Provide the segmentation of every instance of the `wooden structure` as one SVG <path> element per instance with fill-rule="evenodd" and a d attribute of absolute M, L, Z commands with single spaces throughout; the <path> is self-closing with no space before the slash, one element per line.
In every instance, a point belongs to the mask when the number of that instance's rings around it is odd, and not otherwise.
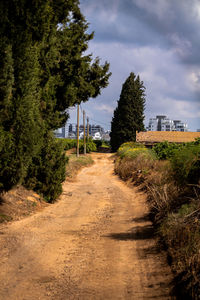
<path fill-rule="evenodd" d="M 152 147 L 154 144 L 162 142 L 167 141 L 170 143 L 183 143 L 195 141 L 196 138 L 200 138 L 200 132 L 188 132 L 170 131 L 149 131 L 145 132 L 136 132 L 136 142 L 142 143 L 146 145 L 148 147 Z"/>

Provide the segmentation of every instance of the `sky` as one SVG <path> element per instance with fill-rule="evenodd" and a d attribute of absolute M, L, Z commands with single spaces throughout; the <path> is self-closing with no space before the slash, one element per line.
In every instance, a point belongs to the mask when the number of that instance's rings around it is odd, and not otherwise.
<path fill-rule="evenodd" d="M 171 119 L 177 119 L 188 123 L 189 131 L 195 131 L 200 128 L 200 0 L 195 0 L 80 0 L 80 7 L 83 14 L 89 24 L 89 32 L 94 31 L 94 38 L 89 44 L 88 52 L 93 54 L 93 57 L 100 57 L 102 65 L 107 60 L 110 64 L 110 70 L 112 74 L 109 81 L 109 86 L 101 91 L 101 95 L 94 99 L 90 99 L 87 103 L 80 105 L 90 119 L 90 123 L 102 125 L 106 130 L 110 130 L 110 124 L 113 116 L 113 112 L 117 105 L 123 84 L 132 71 L 137 75 L 139 75 L 146 89 L 145 125 L 148 125 L 149 118 L 155 117 L 157 115 L 165 115 Z M 71 118 L 69 122 L 76 122 L 76 114 L 75 107 L 69 110 Z"/>

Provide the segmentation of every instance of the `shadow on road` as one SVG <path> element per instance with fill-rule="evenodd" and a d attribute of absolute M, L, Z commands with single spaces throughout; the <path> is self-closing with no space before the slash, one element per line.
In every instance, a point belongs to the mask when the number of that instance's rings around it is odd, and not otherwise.
<path fill-rule="evenodd" d="M 133 217 L 132 222 L 139 223 L 143 223 L 149 221 L 150 221 L 150 216 L 151 215 L 147 214 L 141 217 L 134 218 Z"/>
<path fill-rule="evenodd" d="M 116 240 L 143 240 L 150 239 L 154 237 L 154 231 L 153 226 L 149 225 L 146 225 L 146 226 L 139 227 L 141 226 L 134 227 L 130 230 L 128 232 L 112 233 L 106 236 L 107 237 Z"/>
<path fill-rule="evenodd" d="M 102 146 L 98 147 L 96 152 L 99 153 L 111 153 L 111 149 L 109 147 L 105 147 Z"/>

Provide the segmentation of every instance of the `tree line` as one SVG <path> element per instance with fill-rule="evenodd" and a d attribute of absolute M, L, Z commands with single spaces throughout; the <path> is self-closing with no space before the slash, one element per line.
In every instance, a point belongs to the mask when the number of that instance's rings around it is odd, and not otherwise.
<path fill-rule="evenodd" d="M 53 130 L 62 127 L 68 118 L 67 108 L 86 101 L 91 97 L 97 97 L 107 85 L 110 75 L 108 63 L 100 64 L 99 58 L 94 58 L 89 54 L 84 54 L 88 47 L 88 43 L 93 37 L 93 33 L 88 33 L 88 24 L 80 10 L 79 0 L 11 0 L 9 1 L 0 1 L 0 129 L 0 192 L 7 191 L 17 184 L 22 184 L 39 192 L 49 201 L 53 201 L 61 192 L 61 183 L 65 177 L 65 168 L 66 158 L 60 145 L 53 137 Z"/>

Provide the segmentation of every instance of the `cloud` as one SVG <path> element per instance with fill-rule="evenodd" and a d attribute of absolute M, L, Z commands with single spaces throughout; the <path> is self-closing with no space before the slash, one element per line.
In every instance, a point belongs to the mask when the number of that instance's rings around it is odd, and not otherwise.
<path fill-rule="evenodd" d="M 99 111 L 102 111 L 106 113 L 112 114 L 113 112 L 113 107 L 109 105 L 103 104 L 99 104 L 101 105 L 97 105 L 96 109 Z"/>
<path fill-rule="evenodd" d="M 186 64 L 196 64 L 200 65 L 200 54 L 199 50 L 200 46 L 200 33 L 199 29 L 200 23 L 200 5 L 198 0 L 170 0 L 166 1 L 162 0 L 127 0 L 107 1 L 103 0 L 99 1 L 89 0 L 81 0 L 83 11 L 87 14 L 89 10 L 89 17 L 96 32 L 97 40 L 101 41 L 120 41 L 124 43 L 129 43 L 139 45 L 159 44 L 160 46 L 173 48 L 180 60 Z"/>
<path fill-rule="evenodd" d="M 122 85 L 132 70 L 135 74 L 139 74 L 146 88 L 146 108 L 145 112 L 147 124 L 148 118 L 153 117 L 157 114 L 166 114 L 169 118 L 182 119 L 190 124 L 192 131 L 200 127 L 199 114 L 200 84 L 200 6 L 199 0 L 109 0 L 81 0 L 81 9 L 87 20 L 90 24 L 89 31 L 95 31 L 95 38 L 89 45 L 89 52 L 93 52 L 93 56 L 100 56 L 103 61 L 109 61 L 112 74 L 109 85 L 97 99 L 93 99 L 83 105 L 92 119 L 100 120 L 105 123 L 108 129 L 112 117 L 112 113 L 116 106 L 121 92 Z"/>
<path fill-rule="evenodd" d="M 179 119 L 180 118 L 184 120 L 199 118 L 200 118 L 200 103 L 198 102 L 194 103 L 196 104 L 194 105 L 186 100 L 178 100 L 167 98 L 163 100 L 166 103 L 162 103 L 162 107 L 165 106 L 165 111 L 169 113 L 171 118 L 175 119 L 177 116 L 177 112 L 178 112 Z M 172 105 L 173 107 L 173 112 L 171 109 Z"/>
<path fill-rule="evenodd" d="M 197 89 L 200 73 L 191 73 L 191 75 L 185 67 L 179 63 L 173 51 L 169 49 L 163 49 L 156 46 L 142 47 L 132 47 L 129 45 L 118 43 L 112 43 L 108 44 L 104 43 L 98 43 L 92 42 L 91 49 L 94 53 L 98 52 L 101 57 L 105 57 L 110 61 L 111 65 L 112 76 L 110 85 L 103 91 L 102 95 L 96 101 L 96 105 L 109 105 L 111 113 L 111 108 L 115 109 L 117 103 L 116 102 L 119 98 L 122 86 L 123 83 L 132 71 L 139 75 L 144 82 L 144 86 L 146 87 L 146 108 L 145 112 L 146 116 L 146 121 L 157 114 L 175 115 L 174 119 L 189 118 L 187 119 L 198 117 L 198 102 L 195 95 L 194 80 Z M 183 105 L 186 108 L 183 110 Z M 188 114 L 186 113 L 188 109 Z"/>

